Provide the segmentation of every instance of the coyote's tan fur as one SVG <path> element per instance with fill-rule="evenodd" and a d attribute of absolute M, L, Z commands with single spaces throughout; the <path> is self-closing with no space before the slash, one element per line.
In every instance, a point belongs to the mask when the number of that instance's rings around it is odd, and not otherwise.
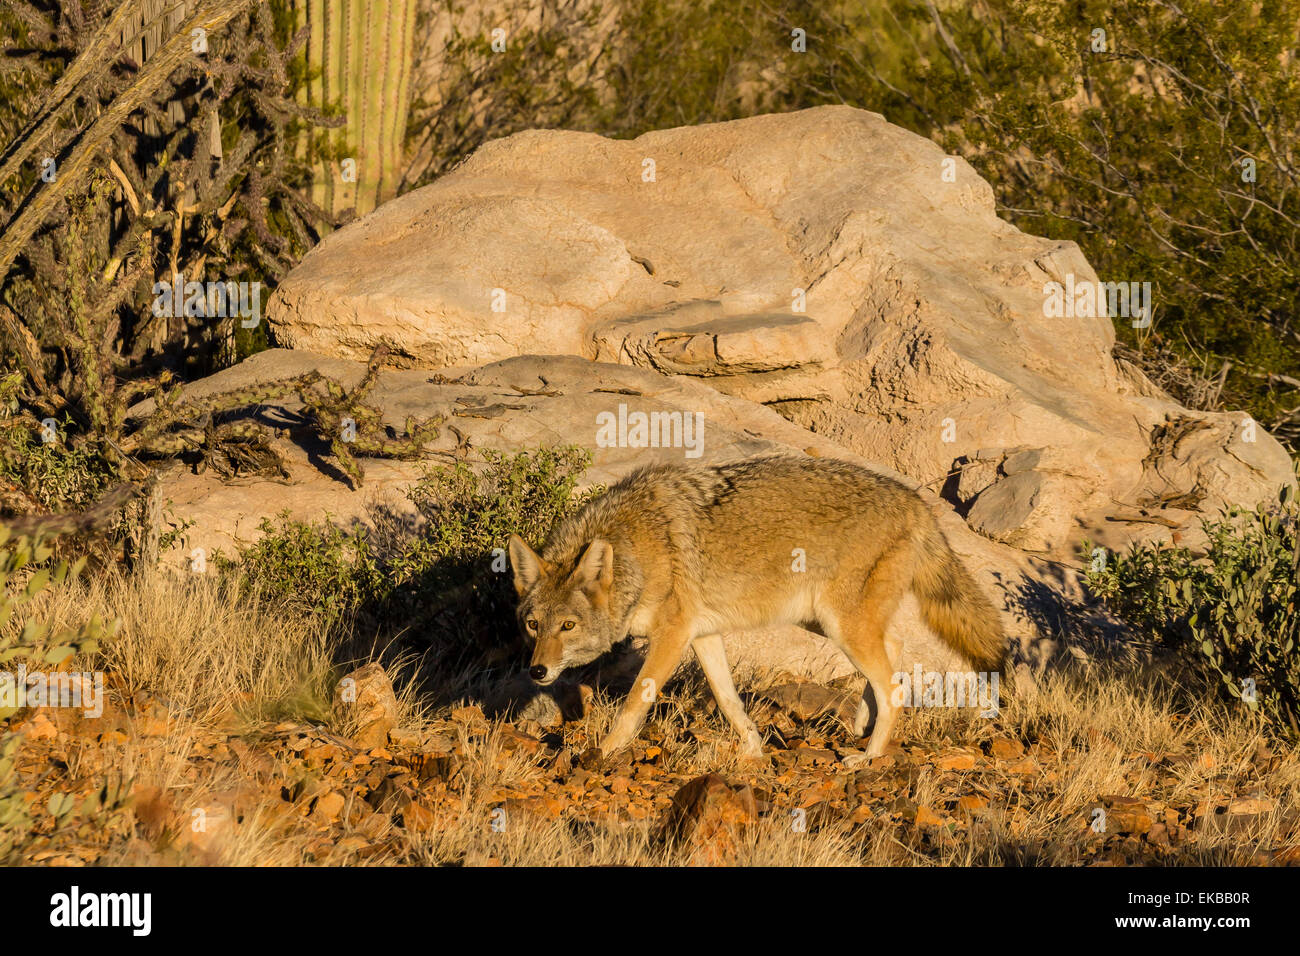
<path fill-rule="evenodd" d="M 648 636 L 648 650 L 636 684 L 601 747 L 607 755 L 628 746 L 638 731 L 652 702 L 691 644 L 719 705 L 752 755 L 761 755 L 761 739 L 734 688 L 719 633 L 771 625 L 804 624 L 831 638 L 870 682 L 856 713 L 855 731 L 865 733 L 874 696 L 876 716 L 868 753 L 878 756 L 887 745 L 898 709 L 891 702 L 891 679 L 898 669 L 894 648 L 886 647 L 885 628 L 906 591 L 914 591 L 929 626 L 983 671 L 1000 666 L 1004 640 L 996 612 L 951 551 L 925 501 L 898 482 L 841 461 L 772 457 L 710 467 L 651 466 L 630 475 L 556 527 L 540 556 L 516 535 L 509 542 L 521 629 L 534 646 L 531 674 L 539 684 L 551 684 L 565 668 L 587 663 L 630 634 Z"/>

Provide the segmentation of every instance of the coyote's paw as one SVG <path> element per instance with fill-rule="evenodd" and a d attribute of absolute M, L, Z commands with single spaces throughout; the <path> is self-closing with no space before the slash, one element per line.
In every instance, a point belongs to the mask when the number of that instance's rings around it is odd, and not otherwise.
<path fill-rule="evenodd" d="M 866 758 L 869 760 L 888 755 L 898 755 L 903 753 L 901 746 L 884 738 L 873 736 L 869 741 L 866 751 Z"/>
<path fill-rule="evenodd" d="M 611 744 L 609 740 L 602 740 L 597 747 L 591 749 L 587 752 L 593 755 L 593 764 L 591 769 L 598 769 L 606 773 L 612 772 L 621 768 L 627 768 L 632 764 L 633 756 L 631 749 L 631 742 L 618 746 Z"/>

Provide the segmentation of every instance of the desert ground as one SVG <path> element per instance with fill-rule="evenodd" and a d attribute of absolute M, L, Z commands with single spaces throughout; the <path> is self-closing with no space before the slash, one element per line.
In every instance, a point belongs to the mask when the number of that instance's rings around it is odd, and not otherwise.
<path fill-rule="evenodd" d="M 55 619 L 73 619 L 93 609 L 122 618 L 122 635 L 103 655 L 109 699 L 99 720 L 63 708 L 37 707 L 10 721 L 24 742 L 13 756 L 34 821 L 21 849 L 23 862 L 53 865 L 708 865 L 1288 865 L 1300 860 L 1300 756 L 1154 668 L 1081 661 L 1053 670 L 1032 687 L 1007 690 L 995 718 L 947 707 L 908 710 L 891 753 L 870 761 L 840 716 L 857 688 L 742 679 L 741 692 L 766 741 L 763 765 L 745 764 L 694 663 L 682 667 L 631 750 L 608 763 L 589 753 L 613 714 L 619 695 L 579 687 L 586 713 L 547 727 L 531 720 L 489 719 L 472 699 L 429 709 L 408 667 L 371 668 L 357 678 L 367 723 L 359 731 L 331 710 L 335 667 L 329 642 L 309 618 L 294 619 L 259 601 L 234 601 L 215 579 L 162 576 L 146 582 L 109 578 L 50 603 Z M 66 797 L 79 812 L 57 816 Z"/>

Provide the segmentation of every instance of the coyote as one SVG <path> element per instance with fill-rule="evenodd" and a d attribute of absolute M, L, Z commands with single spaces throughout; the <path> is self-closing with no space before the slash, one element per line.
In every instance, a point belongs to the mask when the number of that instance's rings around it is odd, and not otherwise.
<path fill-rule="evenodd" d="M 865 734 L 875 702 L 875 722 L 867 754 L 883 754 L 897 715 L 890 691 L 898 648 L 886 646 L 885 628 L 907 589 L 915 592 L 928 625 L 982 670 L 999 669 L 1005 642 L 996 612 L 952 552 L 926 502 L 899 482 L 842 461 L 771 456 L 710 467 L 649 466 L 629 475 L 555 528 L 539 556 L 519 536 L 510 536 L 509 549 L 522 633 L 534 647 L 529 674 L 538 685 L 549 685 L 566 669 L 592 661 L 628 635 L 648 636 L 648 649 L 635 685 L 600 748 L 607 756 L 631 744 L 653 701 L 691 644 L 719 706 L 742 739 L 745 756 L 761 757 L 763 741 L 735 691 L 720 632 L 797 623 L 831 638 L 868 680 L 853 723 L 858 736 Z"/>

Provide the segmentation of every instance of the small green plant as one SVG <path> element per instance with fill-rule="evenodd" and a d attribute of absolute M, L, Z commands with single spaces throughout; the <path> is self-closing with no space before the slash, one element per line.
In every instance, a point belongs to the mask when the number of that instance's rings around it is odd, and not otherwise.
<path fill-rule="evenodd" d="M 1214 681 L 1226 697 L 1243 702 L 1270 730 L 1293 739 L 1300 738 L 1300 659 L 1295 652 L 1300 639 L 1300 513 L 1293 488 L 1282 491 L 1279 505 L 1247 511 L 1233 509 L 1221 520 L 1203 522 L 1209 541 L 1208 555 L 1199 559 L 1186 548 L 1137 545 L 1088 574 L 1090 588 L 1143 638 L 1181 654 Z"/>
<path fill-rule="evenodd" d="M 30 422 L 20 419 L 6 419 L 0 410 L 0 427 L 5 430 L 0 442 L 0 480 L 26 493 L 44 508 L 50 510 L 88 507 L 115 481 L 111 468 L 96 451 L 83 445 L 70 445 L 58 437 L 70 433 L 71 422 L 66 419 L 51 430 L 54 440 L 44 441 Z"/>
<path fill-rule="evenodd" d="M 330 624 L 382 592 L 383 578 L 363 530 L 348 531 L 327 522 L 311 523 L 290 520 L 287 511 L 280 514 L 278 523 L 265 518 L 260 526 L 263 536 L 233 559 L 219 553 L 213 555 L 214 564 L 223 571 L 238 571 L 265 594 L 287 606 L 318 616 Z"/>
<path fill-rule="evenodd" d="M 428 524 L 417 539 L 415 552 L 478 558 L 504 546 L 506 538 L 513 532 L 535 542 L 542 540 L 556 522 L 594 494 L 594 490 L 575 497 L 578 481 L 590 462 L 590 453 L 580 447 L 527 450 L 513 455 L 490 451 L 484 453 L 486 467 L 478 472 L 462 461 L 450 469 L 429 470 L 407 495 Z"/>

